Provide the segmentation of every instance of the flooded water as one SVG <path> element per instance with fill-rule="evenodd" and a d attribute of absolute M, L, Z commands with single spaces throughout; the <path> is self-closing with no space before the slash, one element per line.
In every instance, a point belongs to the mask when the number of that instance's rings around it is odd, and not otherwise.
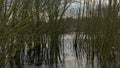
<path fill-rule="evenodd" d="M 65 42 L 60 44 L 64 46 L 60 48 L 63 50 L 60 50 L 61 55 L 60 53 L 61 60 L 62 59 L 64 59 L 64 63 L 62 63 L 58 62 L 58 68 L 101 68 L 100 65 L 99 60 L 98 62 L 98 58 L 95 54 L 94 57 L 94 59 L 93 60 L 89 59 L 87 59 L 87 53 L 83 51 L 79 52 L 79 59 L 76 58 L 76 54 L 74 48 L 73 48 L 75 36 L 75 34 L 68 34 L 64 35 L 61 39 L 61 42 Z M 43 62 L 42 65 L 37 65 L 37 66 L 33 64 L 31 64 L 29 65 L 27 61 L 29 59 L 27 58 L 28 52 L 26 52 L 30 49 L 27 48 L 27 45 L 25 49 L 23 53 L 22 51 L 20 56 L 22 57 L 21 60 L 21 64 L 23 60 L 24 61 L 22 67 L 23 68 L 49 68 L 49 65 L 48 65 Z M 17 68 L 15 64 L 14 66 L 11 67 L 13 68 Z M 37 59 L 33 61 L 31 62 L 36 62 L 37 60 Z M 8 68 L 10 67 L 9 63 L 8 65 Z M 55 64 L 54 67 L 56 68 Z M 119 63 L 118 66 L 119 68 Z"/>

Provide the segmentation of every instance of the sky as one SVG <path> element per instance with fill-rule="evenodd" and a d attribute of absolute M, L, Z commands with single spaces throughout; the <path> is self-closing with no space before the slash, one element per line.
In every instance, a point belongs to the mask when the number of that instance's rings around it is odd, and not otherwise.
<path fill-rule="evenodd" d="M 81 5 L 81 9 L 85 7 L 83 6 L 84 0 L 75 0 L 77 1 L 81 1 L 81 4 L 80 3 L 74 2 L 73 2 L 69 8 L 68 7 L 67 13 L 72 13 L 70 12 L 76 13 L 77 9 L 78 10 L 80 6 Z M 108 4 L 108 0 L 101 0 L 103 5 L 104 5 Z M 95 5 L 96 4 L 97 6 L 99 2 L 99 0 L 95 0 Z M 90 4 L 93 5 L 93 3 Z M 93 1 L 94 1 L 94 0 L 91 0 Z M 74 8 L 74 12 L 73 10 Z"/>

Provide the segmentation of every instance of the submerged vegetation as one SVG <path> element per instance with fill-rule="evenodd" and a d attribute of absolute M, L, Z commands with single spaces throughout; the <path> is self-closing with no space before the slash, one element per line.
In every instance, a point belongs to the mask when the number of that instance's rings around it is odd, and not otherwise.
<path fill-rule="evenodd" d="M 81 61 L 85 58 L 87 59 L 87 67 L 90 68 L 96 68 L 94 64 L 96 63 L 95 58 L 97 57 L 98 62 L 97 67 L 98 68 L 120 68 L 120 15 L 120 0 L 0 0 L 0 68 L 23 68 L 24 65 L 31 65 L 40 66 L 44 64 L 48 65 L 48 68 L 59 68 L 59 64 L 63 64 L 63 68 L 64 68 L 65 62 L 65 49 L 67 48 L 65 44 L 64 38 L 66 34 L 68 34 L 72 32 L 74 36 L 72 45 L 70 45 L 73 49 L 75 54 L 75 58 L 77 59 L 79 66 Z M 79 8 L 74 9 L 72 8 L 70 9 L 71 5 L 75 4 L 73 3 L 78 3 Z"/>

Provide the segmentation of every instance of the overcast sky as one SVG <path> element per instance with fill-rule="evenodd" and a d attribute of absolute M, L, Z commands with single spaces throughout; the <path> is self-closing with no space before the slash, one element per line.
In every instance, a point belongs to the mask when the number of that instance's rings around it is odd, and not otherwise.
<path fill-rule="evenodd" d="M 84 0 L 75 0 L 77 1 L 81 1 L 81 3 L 82 4 L 76 2 L 72 3 L 70 7 L 68 8 L 67 13 L 72 13 L 70 12 L 75 13 L 79 8 L 81 4 L 81 10 L 83 7 L 84 9 L 83 4 Z M 108 4 L 108 0 L 101 0 L 103 5 L 104 5 Z M 97 6 L 99 2 L 99 0 L 95 0 L 95 5 L 96 4 Z M 93 1 L 94 1 L 94 0 L 91 0 Z M 91 4 L 92 6 L 92 3 Z M 73 9 L 74 9 L 74 10 L 73 11 Z M 76 11 L 75 12 L 75 10 L 76 10 Z"/>

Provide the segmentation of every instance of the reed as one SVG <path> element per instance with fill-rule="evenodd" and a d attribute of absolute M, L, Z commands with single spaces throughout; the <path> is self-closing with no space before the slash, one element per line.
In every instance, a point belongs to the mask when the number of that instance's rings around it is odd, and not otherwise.
<path fill-rule="evenodd" d="M 74 50 L 76 58 L 78 62 L 82 60 L 82 58 L 87 58 L 87 63 L 88 65 L 92 64 L 92 68 L 94 68 L 95 58 L 96 56 L 99 64 L 97 68 L 117 68 L 119 67 L 120 57 L 119 39 L 119 35 L 118 33 L 120 24 L 119 23 L 119 10 L 120 4 L 118 0 L 108 0 L 108 3 L 106 3 L 102 0 L 76 0 L 78 1 L 72 0 L 0 0 L 0 53 L 0 68 L 7 68 L 8 65 L 11 68 L 13 68 L 16 64 L 17 68 L 23 68 L 24 65 L 34 65 L 39 66 L 45 63 L 45 64 L 49 65 L 49 68 L 58 68 L 59 64 L 61 63 L 65 63 L 65 59 L 64 50 L 66 45 L 64 45 L 64 38 L 61 42 L 61 39 L 65 36 L 64 34 L 71 32 L 75 32 L 75 37 L 71 46 Z M 69 8 L 74 2 L 77 3 L 81 3 L 78 5 L 80 5 L 79 9 L 72 9 L 78 13 L 76 14 L 75 15 L 78 18 L 74 19 L 74 15 L 71 18 L 67 17 L 65 13 L 67 12 Z M 68 28 L 64 26 L 70 26 L 71 28 L 72 29 L 68 29 Z M 67 22 L 71 22 L 73 24 L 71 24 Z"/>

